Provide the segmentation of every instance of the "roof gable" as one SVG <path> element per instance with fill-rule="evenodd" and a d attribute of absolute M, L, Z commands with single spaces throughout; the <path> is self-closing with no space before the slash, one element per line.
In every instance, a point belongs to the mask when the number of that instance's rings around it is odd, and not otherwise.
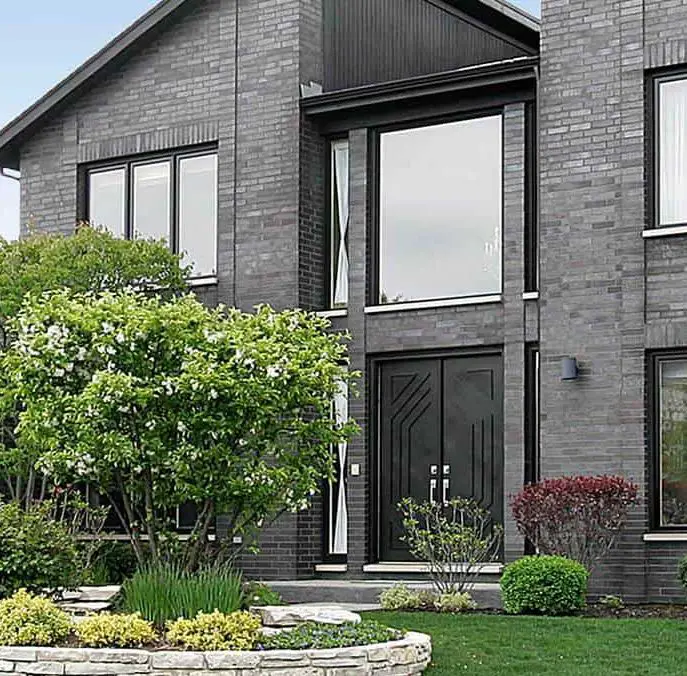
<path fill-rule="evenodd" d="M 538 54 L 538 23 L 523 12 L 499 0 L 324 0 L 325 18 L 324 46 L 325 50 L 325 91 L 334 91 L 456 70 L 465 67 Z"/>

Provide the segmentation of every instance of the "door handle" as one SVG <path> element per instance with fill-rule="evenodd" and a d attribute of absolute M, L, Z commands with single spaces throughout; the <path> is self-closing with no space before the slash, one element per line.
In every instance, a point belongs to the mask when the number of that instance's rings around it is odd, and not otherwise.
<path fill-rule="evenodd" d="M 437 479 L 430 479 L 429 492 L 429 502 L 432 504 L 436 503 L 436 492 L 438 483 Z"/>
<path fill-rule="evenodd" d="M 444 505 L 447 505 L 449 501 L 448 496 L 449 491 L 450 487 L 450 478 L 444 478 L 442 484 L 442 501 Z"/>

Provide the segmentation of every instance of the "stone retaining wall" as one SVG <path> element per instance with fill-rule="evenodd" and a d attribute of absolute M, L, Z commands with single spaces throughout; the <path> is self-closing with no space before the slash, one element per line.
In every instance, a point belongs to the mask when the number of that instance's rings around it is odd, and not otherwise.
<path fill-rule="evenodd" d="M 292 675 L 305 676 L 415 676 L 423 673 L 429 664 L 431 657 L 431 638 L 425 634 L 409 633 L 403 640 L 377 645 L 341 649 L 298 651 L 234 652 L 187 652 L 99 649 L 25 648 L 0 647 L 0 674 L 11 673 L 17 676 L 45 674 L 59 676 L 141 674 L 155 674 L 162 676 L 284 676 Z"/>

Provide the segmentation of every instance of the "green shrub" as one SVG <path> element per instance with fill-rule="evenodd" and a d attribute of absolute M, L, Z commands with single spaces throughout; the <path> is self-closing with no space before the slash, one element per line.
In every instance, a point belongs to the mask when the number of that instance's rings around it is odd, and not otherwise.
<path fill-rule="evenodd" d="M 477 605 L 469 593 L 465 592 L 461 593 L 455 592 L 453 593 L 446 593 L 439 596 L 435 602 L 435 607 L 439 612 L 448 613 L 458 613 L 476 609 Z"/>
<path fill-rule="evenodd" d="M 0 597 L 9 596 L 19 589 L 24 588 L 30 591 L 54 590 L 60 588 L 72 588 L 78 585 L 80 578 L 79 562 L 80 557 L 75 538 L 67 529 L 65 525 L 54 520 L 49 515 L 50 505 L 45 503 L 28 511 L 23 511 L 16 503 L 0 504 Z"/>
<path fill-rule="evenodd" d="M 68 637 L 70 630 L 70 618 L 50 600 L 32 595 L 25 590 L 19 590 L 10 598 L 0 601 L 0 646 L 52 646 L 63 641 Z"/>
<path fill-rule="evenodd" d="M 418 592 L 410 589 L 405 584 L 397 584 L 385 590 L 380 594 L 379 599 L 382 609 L 387 611 L 404 610 L 412 610 L 417 609 L 420 605 L 420 597 Z"/>
<path fill-rule="evenodd" d="M 260 636 L 261 623 L 260 618 L 246 611 L 239 611 L 226 614 L 217 611 L 208 614 L 201 612 L 193 619 L 181 619 L 168 623 L 167 638 L 171 644 L 189 650 L 209 651 L 232 650 L 252 650 L 256 645 Z"/>
<path fill-rule="evenodd" d="M 89 568 L 85 573 L 85 584 L 97 586 L 117 584 L 121 584 L 127 579 L 133 576 L 137 567 L 136 556 L 130 543 L 119 541 L 106 541 L 101 544 Z"/>
<path fill-rule="evenodd" d="M 687 556 L 685 556 L 679 561 L 678 572 L 678 577 L 683 587 L 687 590 Z"/>
<path fill-rule="evenodd" d="M 152 624 L 142 619 L 139 614 L 130 614 L 126 615 L 103 613 L 86 618 L 76 625 L 75 632 L 81 643 L 86 647 L 99 648 L 139 648 L 156 640 L 157 636 Z"/>
<path fill-rule="evenodd" d="M 266 584 L 254 581 L 245 584 L 244 591 L 243 606 L 247 608 L 253 606 L 275 606 L 284 605 L 283 599 L 279 593 L 271 588 Z"/>
<path fill-rule="evenodd" d="M 572 613 L 585 607 L 589 572 L 579 563 L 563 557 L 553 556 L 527 556 L 507 566 L 501 579 L 501 591 L 504 608 L 510 614 L 534 614 L 563 615 Z"/>
<path fill-rule="evenodd" d="M 613 595 L 605 595 L 599 599 L 599 604 L 604 607 L 611 610 L 621 610 L 625 608 L 625 604 L 621 596 Z"/>
<path fill-rule="evenodd" d="M 295 650 L 340 648 L 369 645 L 403 639 L 404 633 L 398 630 L 389 628 L 371 620 L 365 620 L 358 624 L 348 623 L 340 625 L 327 625 L 310 622 L 301 624 L 291 631 L 283 632 L 261 640 L 261 647 L 266 650 Z"/>
<path fill-rule="evenodd" d="M 243 594 L 242 575 L 229 567 L 209 568 L 190 573 L 173 564 L 147 565 L 136 572 L 133 577 L 125 582 L 122 587 L 122 610 L 131 613 L 138 612 L 145 619 L 161 627 L 171 620 L 182 618 L 193 618 L 200 612 L 210 613 L 217 610 L 223 613 L 231 613 L 241 608 Z"/>

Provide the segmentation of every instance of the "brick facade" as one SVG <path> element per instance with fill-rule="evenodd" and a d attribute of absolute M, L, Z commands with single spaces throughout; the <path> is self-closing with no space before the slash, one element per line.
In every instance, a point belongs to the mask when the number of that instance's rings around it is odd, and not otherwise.
<path fill-rule="evenodd" d="M 633 600 L 674 598 L 679 592 L 674 570 L 682 550 L 679 543 L 644 543 L 649 524 L 647 506 L 646 351 L 687 345 L 687 238 L 642 239 L 647 219 L 645 78 L 651 69 L 687 65 L 687 0 L 543 0 L 539 92 L 540 300 L 525 298 L 525 247 L 526 113 L 524 100 L 504 104 L 504 146 L 503 293 L 502 302 L 371 314 L 366 309 L 372 277 L 371 250 L 372 185 L 370 149 L 376 123 L 363 124 L 360 117 L 336 130 L 350 143 L 349 305 L 347 316 L 334 319 L 334 329 L 351 331 L 351 366 L 364 374 L 349 409 L 363 431 L 350 445 L 349 462 L 360 466 L 360 476 L 348 477 L 349 537 L 348 576 L 360 576 L 371 559 L 372 496 L 375 490 L 369 425 L 375 414 L 370 372 L 371 357 L 441 349 L 464 350 L 489 346 L 502 349 L 504 368 L 504 491 L 507 497 L 523 485 L 525 449 L 525 344 L 541 344 L 541 468 L 544 476 L 574 473 L 622 473 L 642 486 L 642 503 L 616 553 L 595 575 L 595 588 Z M 204 298 L 248 309 L 260 302 L 318 310 L 326 307 L 327 133 L 300 110 L 300 84 L 323 80 L 322 0 L 210 0 L 189 3 L 183 15 L 123 61 L 115 64 L 91 87 L 50 119 L 21 146 L 22 219 L 43 228 L 69 232 L 79 211 L 79 164 L 212 141 L 219 146 L 219 265 L 217 286 L 204 291 Z M 244 560 L 247 573 L 267 579 L 310 576 L 322 558 L 322 504 L 308 514 L 286 517 L 264 534 L 261 556 Z M 505 557 L 509 561 L 522 554 L 523 543 L 506 509 Z M 579 358 L 582 378 L 572 383 L 560 381 L 560 358 L 570 355 Z M 445 98 L 441 100 L 442 116 L 453 111 Z M 418 109 L 417 119 L 427 118 L 427 111 Z M 412 122 L 412 108 L 402 112 Z"/>

